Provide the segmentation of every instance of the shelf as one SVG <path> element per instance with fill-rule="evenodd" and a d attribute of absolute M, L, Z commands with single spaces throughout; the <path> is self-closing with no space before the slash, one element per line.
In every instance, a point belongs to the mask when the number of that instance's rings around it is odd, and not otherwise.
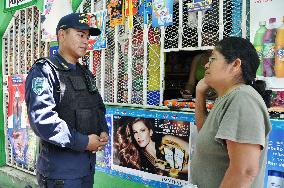
<path fill-rule="evenodd" d="M 257 79 L 262 80 L 264 80 L 265 81 L 267 85 L 267 89 L 273 90 L 276 91 L 284 91 L 284 78 L 270 77 L 257 76 Z"/>

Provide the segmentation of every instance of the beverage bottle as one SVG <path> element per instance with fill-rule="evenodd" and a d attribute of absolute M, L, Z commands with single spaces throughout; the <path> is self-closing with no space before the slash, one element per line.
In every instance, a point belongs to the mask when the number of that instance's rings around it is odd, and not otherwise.
<path fill-rule="evenodd" d="M 283 15 L 282 25 L 277 29 L 275 43 L 276 43 L 275 58 L 275 66 L 274 68 L 276 77 L 284 77 L 284 17 Z"/>
<path fill-rule="evenodd" d="M 260 62 L 259 66 L 257 70 L 257 73 L 255 73 L 259 76 L 262 76 L 263 74 L 263 53 L 262 55 L 263 51 L 263 38 L 267 30 L 266 26 L 266 22 L 265 21 L 261 21 L 260 23 L 259 21 L 259 26 L 260 26 L 258 30 L 256 32 L 254 38 L 254 43 L 253 43 L 256 50 L 258 54 Z"/>
<path fill-rule="evenodd" d="M 274 70 L 275 52 L 275 44 L 276 26 L 276 18 L 270 18 L 269 21 L 269 25 L 266 32 L 265 33 L 263 39 L 263 72 L 264 76 L 269 77 L 271 77 L 275 75 Z"/>

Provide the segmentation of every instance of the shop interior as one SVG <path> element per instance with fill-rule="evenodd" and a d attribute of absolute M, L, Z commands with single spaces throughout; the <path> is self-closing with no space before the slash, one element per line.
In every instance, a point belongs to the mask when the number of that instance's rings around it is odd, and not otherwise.
<path fill-rule="evenodd" d="M 196 80 L 197 75 L 190 75 L 193 74 L 199 74 L 196 72 L 204 72 L 205 69 L 202 71 L 200 66 L 202 66 L 206 63 L 206 59 L 199 57 L 203 54 L 207 54 L 210 52 L 203 50 L 198 50 L 194 51 L 186 51 L 170 52 L 166 53 L 165 72 L 165 81 L 164 100 L 177 99 L 183 98 L 182 93 L 181 95 L 181 90 L 190 89 L 185 85 L 193 84 L 194 86 L 191 92 L 191 96 L 195 98 L 195 87 L 198 81 L 197 78 Z M 195 78 L 193 82 L 193 80 L 189 78 L 191 77 Z M 194 63 L 198 63 L 200 65 L 194 65 Z"/>

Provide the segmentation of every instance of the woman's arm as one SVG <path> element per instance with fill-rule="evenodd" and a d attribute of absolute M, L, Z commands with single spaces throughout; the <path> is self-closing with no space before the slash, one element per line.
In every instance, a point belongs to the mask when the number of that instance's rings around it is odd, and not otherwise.
<path fill-rule="evenodd" d="M 195 118 L 196 124 L 198 131 L 202 128 L 204 122 L 207 115 L 206 100 L 206 93 L 209 88 L 209 87 L 205 82 L 203 77 L 198 83 L 196 87 L 196 92 L 195 109 Z"/>
<path fill-rule="evenodd" d="M 251 185 L 255 177 L 257 176 L 259 167 L 259 163 L 261 151 L 261 146 L 256 144 L 252 144 L 238 143 L 233 141 L 227 140 L 226 142 L 230 161 L 229 166 L 227 170 L 220 186 L 220 188 L 228 188 L 226 187 L 235 188 L 249 188 Z"/>
<path fill-rule="evenodd" d="M 188 80 L 185 86 L 185 90 L 191 91 L 190 92 L 190 94 L 193 94 L 195 89 L 196 79 L 196 72 L 198 61 L 200 58 L 198 54 L 197 56 L 195 56 L 192 62 L 190 67 L 190 71 L 189 75 Z"/>

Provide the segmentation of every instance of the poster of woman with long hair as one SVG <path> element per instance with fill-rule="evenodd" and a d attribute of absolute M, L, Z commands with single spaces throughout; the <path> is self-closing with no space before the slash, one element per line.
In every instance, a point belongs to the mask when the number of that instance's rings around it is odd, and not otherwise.
<path fill-rule="evenodd" d="M 145 173 L 142 177 L 146 177 L 148 173 L 158 175 L 161 177 L 168 177 L 181 180 L 188 180 L 189 149 L 189 135 L 190 123 L 182 121 L 162 119 L 125 116 L 121 116 L 115 115 L 113 122 L 113 132 L 114 136 L 113 151 L 113 164 L 118 166 L 125 167 L 131 172 L 131 169 L 138 170 Z"/>

